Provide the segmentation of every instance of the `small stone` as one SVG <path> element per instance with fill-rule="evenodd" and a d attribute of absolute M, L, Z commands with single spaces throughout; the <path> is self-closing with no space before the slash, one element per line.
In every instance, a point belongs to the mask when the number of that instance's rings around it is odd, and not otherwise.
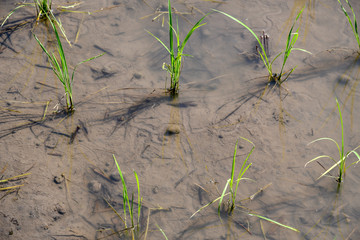
<path fill-rule="evenodd" d="M 102 186 L 101 183 L 97 182 L 99 181 L 94 180 L 92 181 L 88 184 L 88 186 L 89 190 L 94 193 L 96 193 L 100 191 Z"/>
<path fill-rule="evenodd" d="M 120 5 L 121 3 L 117 1 L 115 1 L 114 0 L 113 5 Z"/>
<path fill-rule="evenodd" d="M 159 190 L 158 186 L 155 186 L 152 190 L 153 193 L 156 194 L 157 194 Z"/>
<path fill-rule="evenodd" d="M 61 184 L 64 180 L 64 178 L 57 176 L 55 176 L 53 181 L 57 184 Z"/>
<path fill-rule="evenodd" d="M 139 79 L 143 76 L 142 75 L 138 73 L 134 73 L 133 76 L 135 79 Z"/>
<path fill-rule="evenodd" d="M 66 210 L 63 204 L 57 204 L 55 207 L 55 209 L 59 214 L 64 215 L 66 212 Z"/>
<path fill-rule="evenodd" d="M 119 182 L 121 179 L 119 172 L 112 172 L 114 173 L 110 174 L 110 179 L 116 182 Z"/>
<path fill-rule="evenodd" d="M 177 124 L 170 124 L 166 130 L 166 133 L 164 134 L 168 135 L 172 135 L 179 134 L 180 132 L 180 126 Z"/>

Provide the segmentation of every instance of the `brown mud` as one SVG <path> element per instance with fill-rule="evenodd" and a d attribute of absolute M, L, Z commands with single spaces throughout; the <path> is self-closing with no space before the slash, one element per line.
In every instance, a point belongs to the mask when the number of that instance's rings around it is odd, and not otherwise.
<path fill-rule="evenodd" d="M 339 99 L 343 111 L 346 149 L 351 150 L 360 144 L 359 105 L 359 88 L 360 70 L 355 38 L 348 23 L 337 2 L 308 0 L 298 1 L 203 1 L 173 1 L 182 36 L 201 16 L 215 8 L 231 14 L 245 22 L 259 35 L 264 31 L 270 36 L 270 53 L 273 57 L 284 48 L 288 30 L 301 7 L 307 5 L 300 20 L 300 36 L 296 46 L 311 51 L 312 55 L 293 50 L 287 64 L 288 68 L 298 66 L 283 87 L 267 85 L 266 70 L 254 55 L 255 40 L 245 28 L 219 14 L 212 14 L 206 19 L 207 24 L 196 30 L 184 50 L 194 57 L 186 57 L 182 71 L 179 96 L 173 99 L 164 90 L 167 73 L 160 68 L 169 58 L 166 51 L 146 30 L 168 43 L 166 0 L 87 0 L 74 9 L 79 12 L 62 12 L 56 7 L 67 5 L 67 1 L 53 1 L 54 12 L 61 20 L 72 47 L 62 39 L 68 61 L 73 68 L 80 61 L 105 52 L 104 56 L 79 66 L 75 74 L 74 87 L 75 113 L 69 115 L 53 112 L 64 102 L 62 85 L 55 77 L 45 56 L 33 37 L 32 31 L 51 48 L 56 43 L 47 23 L 35 23 L 33 7 L 26 7 L 15 12 L 0 31 L 0 180 L 27 173 L 31 174 L 0 184 L 0 188 L 17 187 L 0 191 L 0 239 L 127 239 L 121 232 L 125 226 L 105 201 L 110 203 L 120 213 L 124 212 L 122 187 L 113 158 L 114 153 L 123 171 L 130 192 L 137 192 L 133 169 L 139 176 L 143 205 L 140 223 L 141 239 L 164 239 L 158 225 L 170 239 L 355 239 L 359 234 L 360 207 L 359 203 L 360 183 L 358 164 L 349 168 L 340 192 L 335 180 L 330 178 L 317 179 L 325 169 L 332 165 L 330 161 L 319 161 L 304 168 L 305 163 L 316 156 L 326 154 L 336 157 L 338 153 L 335 145 L 325 142 L 306 145 L 318 137 L 330 137 L 340 142 L 341 133 L 335 97 Z M 250 158 L 252 165 L 239 187 L 238 206 L 231 216 L 218 217 L 216 203 L 206 208 L 192 218 L 189 217 L 201 207 L 218 197 L 230 175 L 235 142 L 239 140 L 237 171 L 252 147 L 239 136 L 252 140 L 256 147 Z M 298 233 L 249 215 L 250 211 L 298 229 Z M 5 16 L 14 8 L 13 1 L 1 1 L 0 16 Z M 352 1 L 356 12 L 360 12 L 360 3 Z"/>

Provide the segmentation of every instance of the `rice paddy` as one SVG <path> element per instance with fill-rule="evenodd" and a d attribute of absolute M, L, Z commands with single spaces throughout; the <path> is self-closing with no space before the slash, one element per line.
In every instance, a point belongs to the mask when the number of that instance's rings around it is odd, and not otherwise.
<path fill-rule="evenodd" d="M 359 74 L 356 15 L 360 12 L 360 4 L 355 1 L 254 1 L 161 1 L 155 0 L 133 1 L 87 1 L 80 4 L 60 0 L 23 2 L 17 5 L 5 0 L 0 11 L 2 26 L 0 30 L 0 203 L 0 239 L 300 239 L 355 239 L 358 234 L 360 179 L 358 170 L 360 135 L 359 116 Z"/>

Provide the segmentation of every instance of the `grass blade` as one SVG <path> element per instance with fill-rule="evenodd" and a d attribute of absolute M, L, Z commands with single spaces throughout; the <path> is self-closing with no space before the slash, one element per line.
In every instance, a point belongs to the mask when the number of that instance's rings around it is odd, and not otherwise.
<path fill-rule="evenodd" d="M 140 186 L 138 176 L 135 170 L 134 173 L 136 180 L 138 192 L 138 211 L 137 226 L 139 230 L 140 216 L 141 212 L 142 200 L 140 192 Z"/>
<path fill-rule="evenodd" d="M 219 199 L 218 209 L 218 213 L 220 217 L 221 206 L 224 196 L 228 195 L 226 194 L 225 193 L 229 184 L 230 181 L 231 183 L 231 179 L 228 179 L 226 184 L 221 195 Z"/>
<path fill-rule="evenodd" d="M 163 47 L 167 50 L 170 55 L 171 53 L 171 52 L 165 44 L 157 37 L 151 33 L 152 32 L 147 31 L 148 33 L 161 43 Z"/>
<path fill-rule="evenodd" d="M 115 155 L 113 155 L 114 160 L 116 164 L 122 183 L 123 187 L 123 196 L 124 216 L 125 226 L 127 229 L 126 218 L 126 205 L 127 205 L 129 209 L 130 219 L 132 219 L 132 214 L 130 210 L 130 206 L 129 197 L 127 191 L 127 189 L 125 181 L 120 167 L 115 157 Z"/>
<path fill-rule="evenodd" d="M 321 178 L 331 171 L 333 169 L 344 161 L 344 159 L 341 159 L 337 162 L 322 174 L 317 180 Z M 339 182 L 341 182 L 340 180 Z"/>
<path fill-rule="evenodd" d="M 1 178 L 0 183 L 5 183 L 10 181 L 13 180 L 24 177 L 31 174 L 32 173 L 26 173 L 24 174 L 23 174 L 12 177 L 6 179 L 2 179 Z"/>
<path fill-rule="evenodd" d="M 9 18 L 16 10 L 25 6 L 27 5 L 22 4 L 24 5 L 20 5 L 18 6 L 9 13 L 2 23 L 0 27 L 4 27 L 3 26 L 5 23 Z"/>
<path fill-rule="evenodd" d="M 230 184 L 230 189 L 232 189 L 234 180 L 235 165 L 237 150 L 238 145 L 238 141 L 237 139 L 235 146 L 233 157 L 232 167 L 231 172 L 230 181 L 229 186 Z"/>
<path fill-rule="evenodd" d="M 347 18 L 349 23 L 351 27 L 358 44 L 359 50 L 360 48 L 360 41 L 358 31 L 357 22 L 356 18 L 355 13 L 349 1 L 347 0 L 345 0 L 348 5 L 350 8 L 352 12 L 354 23 L 354 25 L 348 13 L 342 4 L 340 0 L 338 0 L 339 3 L 343 12 Z"/>
<path fill-rule="evenodd" d="M 304 167 L 305 167 L 310 163 L 322 158 L 329 158 L 333 160 L 335 163 L 336 161 L 336 160 L 330 156 L 326 155 L 321 155 L 319 156 L 318 156 L 312 159 L 306 163 Z"/>
<path fill-rule="evenodd" d="M 347 156 L 351 154 L 351 153 L 355 154 L 358 159 L 358 161 L 356 161 L 349 165 L 346 169 L 355 164 L 359 163 L 360 161 L 360 155 L 354 150 L 350 151 L 347 155 Z M 360 147 L 359 145 L 358 147 Z"/>
<path fill-rule="evenodd" d="M 159 230 L 163 235 L 166 240 L 168 240 L 168 239 L 165 233 L 158 225 L 157 223 L 156 225 Z"/>
<path fill-rule="evenodd" d="M 248 169 L 252 164 L 253 163 L 248 164 L 246 168 L 244 169 L 245 166 L 247 162 L 255 148 L 255 147 L 254 143 L 249 140 L 245 138 L 240 136 L 240 138 L 241 138 L 252 144 L 253 147 L 252 148 L 248 154 L 245 160 L 244 161 L 238 176 L 237 181 L 235 192 L 234 199 L 235 200 L 236 195 L 239 183 L 242 178 L 242 177 Z M 233 204 L 235 204 L 234 201 Z"/>
<path fill-rule="evenodd" d="M 285 225 L 278 222 L 274 220 L 267 218 L 263 216 L 252 213 L 247 213 L 251 216 L 254 216 L 270 222 L 272 223 L 280 226 L 291 230 L 296 232 L 300 232 L 299 230 L 290 226 Z"/>
<path fill-rule="evenodd" d="M 270 68 L 270 66 L 268 58 L 266 54 L 265 49 L 259 38 L 252 29 L 242 22 L 234 17 L 226 13 L 219 10 L 213 9 L 213 11 L 218 12 L 228 17 L 236 22 L 237 22 L 247 29 L 255 38 L 259 44 L 260 47 L 262 52 L 261 57 L 263 54 L 263 60 L 265 67 L 269 70 Z M 272 72 L 269 71 L 270 76 L 271 74 L 272 76 Z"/>
<path fill-rule="evenodd" d="M 209 206 L 213 203 L 219 200 L 221 199 L 219 198 L 226 196 L 230 194 L 229 192 L 227 193 L 226 194 L 219 197 L 215 199 L 207 204 L 203 206 L 190 216 L 190 219 L 196 215 L 198 213 L 205 208 Z"/>

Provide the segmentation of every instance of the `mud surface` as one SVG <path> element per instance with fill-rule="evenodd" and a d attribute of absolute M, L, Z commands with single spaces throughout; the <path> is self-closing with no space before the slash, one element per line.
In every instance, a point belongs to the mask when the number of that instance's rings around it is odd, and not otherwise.
<path fill-rule="evenodd" d="M 70 5 L 65 1 L 53 1 L 54 14 L 60 18 L 72 47 L 62 38 L 67 60 L 72 68 L 81 61 L 104 52 L 104 56 L 79 66 L 75 75 L 74 86 L 75 113 L 71 115 L 54 113 L 64 102 L 62 85 L 55 77 L 43 52 L 34 39 L 32 32 L 51 49 L 56 42 L 48 24 L 35 22 L 33 7 L 24 7 L 15 12 L 0 31 L 0 179 L 29 174 L 0 184 L 0 188 L 17 187 L 0 191 L 0 239 L 128 239 L 123 230 L 125 225 L 108 205 L 123 215 L 123 197 L 122 186 L 113 157 L 117 159 L 127 181 L 129 193 L 135 192 L 135 212 L 137 217 L 137 188 L 133 170 L 138 174 L 143 202 L 139 230 L 141 239 L 164 239 L 158 225 L 170 239 L 265 239 L 326 239 L 356 239 L 359 235 L 360 201 L 360 182 L 358 164 L 349 167 L 340 191 L 334 178 L 318 178 L 333 163 L 328 158 L 303 166 L 312 158 L 324 154 L 338 158 L 338 150 L 333 142 L 308 143 L 320 137 L 331 137 L 341 144 L 341 131 L 335 98 L 339 99 L 344 120 L 345 150 L 349 151 L 360 145 L 359 104 L 359 66 L 356 42 L 348 22 L 336 1 L 237 1 L 173 1 L 182 36 L 205 13 L 217 8 L 246 22 L 259 36 L 263 30 L 270 36 L 269 54 L 274 57 L 284 49 L 289 28 L 300 9 L 306 5 L 299 23 L 299 39 L 295 46 L 311 51 L 312 55 L 293 50 L 285 69 L 298 66 L 282 87 L 267 84 L 266 71 L 256 54 L 254 37 L 237 23 L 219 14 L 212 14 L 206 19 L 207 24 L 194 32 L 184 51 L 193 55 L 184 59 L 178 98 L 171 97 L 163 90 L 168 74 L 160 68 L 169 58 L 165 49 L 147 31 L 168 43 L 166 1 L 148 0 L 88 0 L 68 12 L 60 11 L 59 6 Z M 247 138 L 256 145 L 250 158 L 251 166 L 240 183 L 237 198 L 237 207 L 232 215 L 222 214 L 220 220 L 215 202 L 190 219 L 194 212 L 219 196 L 230 176 L 235 143 L 239 140 L 237 152 L 237 173 L 252 146 L 239 137 Z M 298 229 L 298 233 L 247 214 L 254 213 Z M 0 16 L 4 16 L 15 7 L 14 1 L 1 1 Z M 274 72 L 281 68 L 282 58 L 273 64 Z M 355 12 L 360 12 L 360 3 L 353 1 Z M 352 155 L 347 165 L 356 160 Z M 332 171 L 334 177 L 339 173 Z"/>

